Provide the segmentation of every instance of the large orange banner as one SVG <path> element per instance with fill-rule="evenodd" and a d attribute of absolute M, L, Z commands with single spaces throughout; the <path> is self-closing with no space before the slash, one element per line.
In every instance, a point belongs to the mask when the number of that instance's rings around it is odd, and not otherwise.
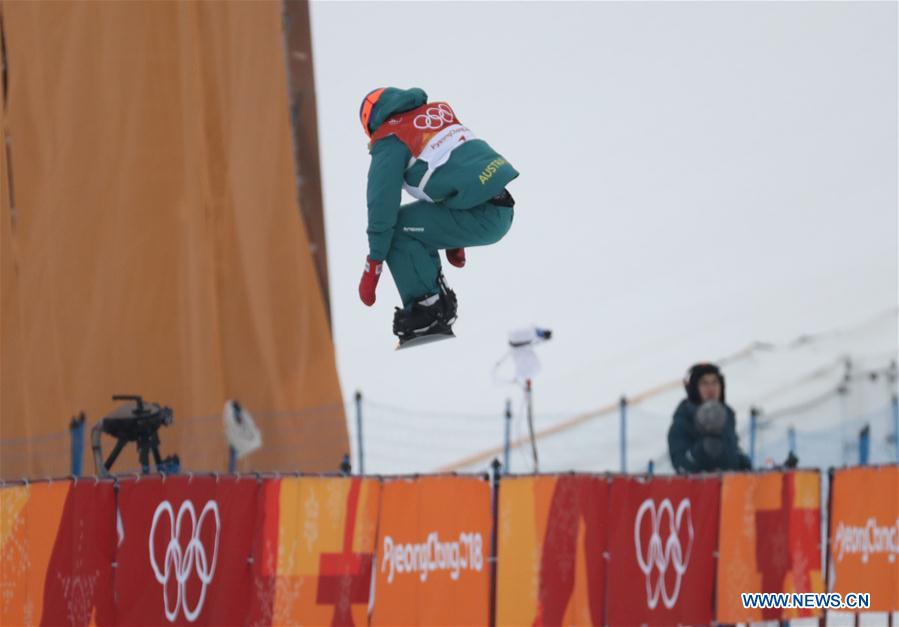
<path fill-rule="evenodd" d="M 875 468 L 856 468 L 836 471 L 831 486 L 830 563 L 829 585 L 831 590 L 845 595 L 850 592 L 870 593 L 871 611 L 899 611 L 899 465 Z"/>
<path fill-rule="evenodd" d="M 377 551 L 375 598 L 372 620 L 373 625 L 482 625 L 488 623 L 490 569 L 488 561 L 491 535 L 491 493 L 489 483 L 483 478 L 446 476 L 385 481 L 382 491 Z"/>
<path fill-rule="evenodd" d="M 497 591 L 497 625 L 602 625 L 603 621 L 606 566 L 603 554 L 606 549 L 609 483 L 601 477 L 565 475 L 511 478 L 501 480 L 499 495 Z"/>
<path fill-rule="evenodd" d="M 719 526 L 719 561 L 717 581 L 717 621 L 725 623 L 751 622 L 820 615 L 818 610 L 743 609 L 741 593 L 766 592 L 824 592 L 821 562 L 820 474 L 817 470 L 758 474 L 731 474 L 723 477 Z"/>
<path fill-rule="evenodd" d="M 270 588 L 264 595 L 269 597 L 270 616 L 263 616 L 260 624 L 287 625 L 293 624 L 326 625 L 368 625 L 370 604 L 371 584 L 381 485 L 377 479 L 347 478 L 299 478 L 265 482 L 267 518 L 271 522 L 265 532 L 262 572 L 269 575 Z"/>

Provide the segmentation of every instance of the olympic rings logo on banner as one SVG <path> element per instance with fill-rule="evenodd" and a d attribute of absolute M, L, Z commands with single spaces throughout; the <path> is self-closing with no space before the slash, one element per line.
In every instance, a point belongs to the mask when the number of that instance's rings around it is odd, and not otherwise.
<path fill-rule="evenodd" d="M 154 513 L 148 542 L 150 563 L 157 581 L 163 585 L 163 598 L 166 618 L 171 622 L 175 622 L 180 608 L 189 622 L 193 622 L 199 616 L 204 604 L 207 588 L 211 582 L 215 573 L 218 555 L 221 520 L 218 505 L 214 500 L 207 502 L 198 519 L 193 503 L 189 500 L 182 503 L 176 516 L 170 502 L 166 500 L 157 507 Z M 170 522 L 170 535 L 166 543 L 163 569 L 159 567 L 154 551 L 157 525 L 163 514 L 167 514 Z M 205 520 L 210 513 L 214 516 L 215 530 L 215 538 L 210 561 L 207 550 L 199 537 Z M 194 572 L 200 580 L 201 588 L 199 599 L 192 609 L 186 597 L 186 583 Z M 186 548 L 182 548 L 180 541 L 182 526 L 189 518 L 190 536 Z M 168 584 L 173 573 L 177 584 L 177 595 L 171 607 L 169 598 Z"/>
<path fill-rule="evenodd" d="M 417 115 L 413 120 L 413 125 L 420 130 L 437 130 L 451 123 L 455 120 L 452 110 L 445 103 L 441 103 L 434 107 L 429 107 L 424 114 Z"/>
<path fill-rule="evenodd" d="M 636 555 L 641 570 L 645 576 L 648 609 L 656 609 L 660 596 L 666 609 L 673 608 L 678 598 L 683 576 L 688 567 L 694 536 L 690 500 L 684 498 L 675 510 L 670 500 L 665 498 L 658 507 L 652 499 L 646 499 L 637 511 L 634 528 Z M 643 546 L 640 533 L 643 520 L 648 513 L 651 521 L 651 533 L 647 547 Z M 670 565 L 675 571 L 673 590 L 669 592 L 665 577 Z M 664 541 L 661 535 L 661 523 L 666 516 L 668 521 L 668 534 Z M 685 524 L 688 538 L 686 548 L 681 546 L 680 531 Z M 652 574 L 654 570 L 659 574 L 654 586 Z"/>

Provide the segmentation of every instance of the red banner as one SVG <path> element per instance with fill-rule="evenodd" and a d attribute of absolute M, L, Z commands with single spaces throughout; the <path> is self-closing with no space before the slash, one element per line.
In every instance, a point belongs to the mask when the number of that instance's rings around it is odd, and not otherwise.
<path fill-rule="evenodd" d="M 112 483 L 88 480 L 71 484 L 59 525 L 59 529 L 49 561 L 44 590 L 44 604 L 41 622 L 48 625 L 76 625 L 85 626 L 94 621 L 109 624 L 114 616 L 112 590 L 116 543 L 115 518 L 115 495 Z"/>
<path fill-rule="evenodd" d="M 609 571 L 616 575 L 608 579 L 608 624 L 614 626 L 696 624 L 707 624 L 712 622 L 718 511 L 720 502 L 720 480 L 716 478 L 699 479 L 677 478 L 646 481 L 638 478 L 616 478 L 612 483 L 609 508 Z"/>
<path fill-rule="evenodd" d="M 117 569 L 115 579 L 116 623 L 133 625 L 194 624 L 213 625 L 243 623 L 253 613 L 256 594 L 253 559 L 258 530 L 264 529 L 263 490 L 255 480 L 178 477 L 121 482 L 117 527 Z"/>

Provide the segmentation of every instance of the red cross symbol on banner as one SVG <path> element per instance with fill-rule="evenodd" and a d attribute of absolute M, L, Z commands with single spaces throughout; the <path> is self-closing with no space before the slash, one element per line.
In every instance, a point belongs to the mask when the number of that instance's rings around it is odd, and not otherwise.
<path fill-rule="evenodd" d="M 811 592 L 811 571 L 821 569 L 820 560 L 814 531 L 820 530 L 820 511 L 795 507 L 795 473 L 782 474 L 781 507 L 775 510 L 761 510 L 756 512 L 756 563 L 762 578 L 761 592 L 783 592 L 785 576 L 792 573 L 795 592 Z M 762 609 L 763 620 L 775 620 L 780 617 L 782 609 Z M 800 615 L 811 615 L 810 610 L 801 610 Z"/>
<path fill-rule="evenodd" d="M 353 553 L 352 546 L 362 479 L 354 478 L 351 483 L 347 501 L 343 549 L 341 553 L 324 553 L 320 555 L 318 584 L 316 602 L 320 605 L 334 605 L 335 609 L 331 625 L 354 625 L 351 606 L 357 604 L 368 604 L 371 582 L 373 555 L 369 553 Z"/>

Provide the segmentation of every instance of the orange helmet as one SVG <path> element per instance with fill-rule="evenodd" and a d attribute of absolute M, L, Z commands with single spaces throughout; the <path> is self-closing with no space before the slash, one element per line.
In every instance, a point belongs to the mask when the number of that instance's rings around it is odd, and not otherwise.
<path fill-rule="evenodd" d="M 378 88 L 368 93 L 361 104 L 360 111 L 360 120 L 367 136 L 371 137 L 371 132 L 368 125 L 371 115 L 373 109 L 382 94 L 385 90 L 385 88 Z"/>

